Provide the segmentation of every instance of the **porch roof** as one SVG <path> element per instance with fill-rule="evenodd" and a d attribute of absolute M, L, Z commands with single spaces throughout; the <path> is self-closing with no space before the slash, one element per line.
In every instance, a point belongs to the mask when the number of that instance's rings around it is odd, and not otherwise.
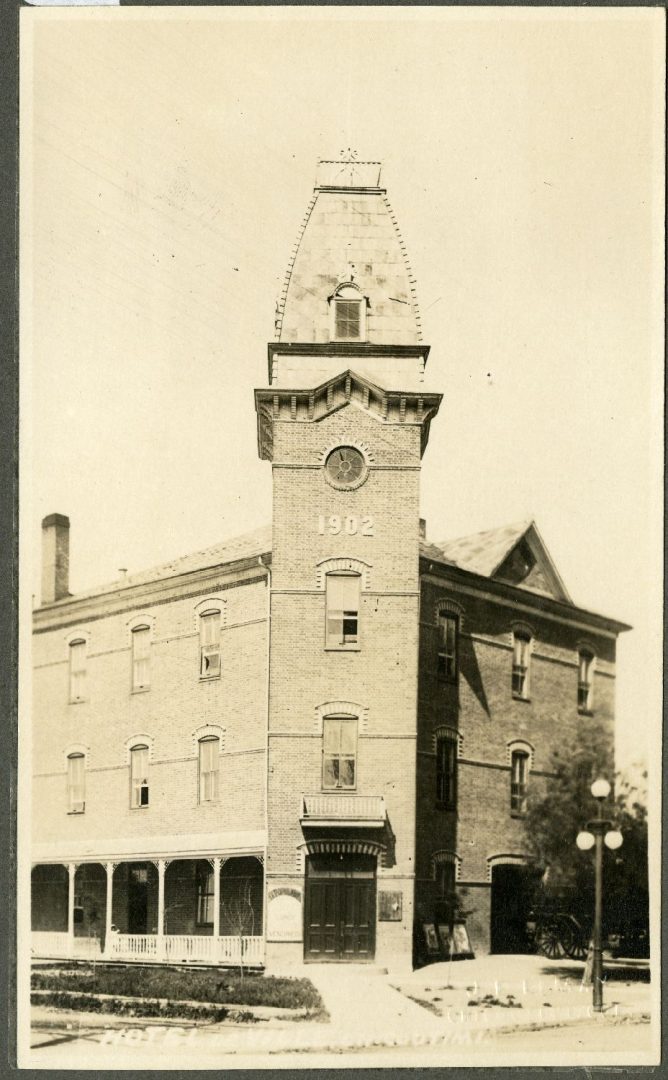
<path fill-rule="evenodd" d="M 149 860 L 162 857 L 172 859 L 210 857 L 214 855 L 229 856 L 263 853 L 266 845 L 266 834 L 264 830 L 249 831 L 231 831 L 193 835 L 145 835 L 137 837 L 123 837 L 37 843 L 32 845 L 31 861 L 37 863 L 95 862 L 141 860 Z"/>

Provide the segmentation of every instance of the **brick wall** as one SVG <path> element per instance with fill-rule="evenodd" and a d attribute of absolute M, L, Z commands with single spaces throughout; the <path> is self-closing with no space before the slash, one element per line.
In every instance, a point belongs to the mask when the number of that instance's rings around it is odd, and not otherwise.
<path fill-rule="evenodd" d="M 191 836 L 202 833 L 263 829 L 266 714 L 266 637 L 267 591 L 264 579 L 230 589 L 223 579 L 224 592 L 211 583 L 203 594 L 183 596 L 176 590 L 166 603 L 163 592 L 153 605 L 148 597 L 141 608 L 105 616 L 103 599 L 98 606 L 101 616 L 58 627 L 34 636 L 33 807 L 33 834 L 35 841 L 79 841 L 182 833 Z M 225 599 L 221 638 L 222 669 L 220 679 L 200 680 L 197 603 L 217 593 Z M 199 804 L 197 730 L 206 724 L 222 728 L 218 800 Z M 138 734 L 150 738 L 149 806 L 131 810 L 127 741 Z M 131 692 L 131 622 L 141 615 L 151 627 L 150 690 Z M 69 814 L 66 802 L 66 752 L 73 746 L 86 748 L 86 805 L 84 814 Z M 88 637 L 85 701 L 69 703 L 68 638 L 82 631 Z"/>
<path fill-rule="evenodd" d="M 489 911 L 488 858 L 501 854 L 523 854 L 528 851 L 522 820 L 510 815 L 510 759 L 508 743 L 522 739 L 533 746 L 530 789 L 545 791 L 550 779 L 538 774 L 550 771 L 553 751 L 572 741 L 581 725 L 601 725 L 612 742 L 614 703 L 614 640 L 593 629 L 555 621 L 539 611 L 518 613 L 513 607 L 423 578 L 420 611 L 420 658 L 416 872 L 419 879 L 416 906 L 425 911 L 432 907 L 431 856 L 435 851 L 448 850 L 459 855 L 459 881 L 479 884 L 474 889 L 476 912 L 469 927 L 474 948 L 484 952 L 489 946 Z M 434 753 L 434 732 L 443 725 L 459 731 L 458 794 L 456 811 L 445 811 L 436 807 L 436 763 Z M 437 675 L 438 634 L 435 610 L 442 599 L 462 606 L 458 686 L 445 684 Z M 533 629 L 529 700 L 516 700 L 512 694 L 512 626 L 519 620 Z M 577 708 L 578 646 L 586 640 L 596 653 L 593 717 L 581 715 Z"/>

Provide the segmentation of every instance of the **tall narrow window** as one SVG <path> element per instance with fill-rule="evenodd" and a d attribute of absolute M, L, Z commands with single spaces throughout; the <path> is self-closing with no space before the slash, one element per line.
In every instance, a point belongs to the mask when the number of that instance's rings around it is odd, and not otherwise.
<path fill-rule="evenodd" d="M 458 670 L 458 616 L 447 613 L 442 613 L 438 615 L 439 638 L 438 661 L 437 670 L 440 677 L 449 682 L 456 682 Z"/>
<path fill-rule="evenodd" d="M 69 650 L 70 702 L 84 701 L 86 684 L 86 642 L 82 639 L 70 642 Z"/>
<path fill-rule="evenodd" d="M 456 808 L 457 788 L 457 740 L 456 733 L 438 736 L 436 743 L 436 796 L 438 804 L 447 809 L 452 809 Z"/>
<path fill-rule="evenodd" d="M 355 646 L 359 639 L 359 607 L 360 577 L 356 574 L 328 574 L 326 578 L 326 604 L 327 608 L 326 639 L 326 647 L 338 647 Z"/>
<path fill-rule="evenodd" d="M 588 713 L 592 711 L 593 703 L 593 678 L 594 656 L 589 650 L 581 650 L 579 654 L 578 702 L 578 710 L 583 713 Z"/>
<path fill-rule="evenodd" d="M 356 784 L 357 719 L 353 717 L 325 717 L 323 723 L 323 789 L 353 789 Z"/>
<path fill-rule="evenodd" d="M 197 875 L 197 925 L 209 925 L 213 923 L 214 907 L 214 878 L 213 871 L 209 868 L 198 868 Z"/>
<path fill-rule="evenodd" d="M 200 678 L 214 678 L 220 676 L 221 668 L 220 623 L 220 610 L 211 610 L 203 613 L 200 617 Z"/>
<path fill-rule="evenodd" d="M 149 689 L 150 684 L 150 627 L 142 626 L 132 630 L 132 687 L 133 691 Z"/>
<path fill-rule="evenodd" d="M 436 863 L 435 870 L 435 875 L 437 886 L 436 890 L 439 898 L 451 898 L 455 892 L 456 884 L 456 869 L 454 860 L 448 859 Z"/>
<path fill-rule="evenodd" d="M 527 633 L 516 631 L 514 635 L 513 648 L 512 691 L 514 696 L 527 699 L 529 692 L 529 670 L 531 643 L 531 638 Z"/>
<path fill-rule="evenodd" d="M 511 759 L 511 815 L 520 816 L 526 814 L 529 764 L 529 756 L 527 752 L 518 750 L 512 752 Z"/>
<path fill-rule="evenodd" d="M 130 750 L 131 767 L 131 807 L 136 808 L 149 806 L 148 759 L 148 747 L 144 745 L 137 745 Z"/>
<path fill-rule="evenodd" d="M 68 755 L 67 762 L 67 800 L 69 813 L 83 813 L 85 809 L 85 756 L 79 752 Z"/>
<path fill-rule="evenodd" d="M 219 753 L 220 743 L 218 737 L 213 736 L 204 738 L 199 741 L 199 799 L 200 803 L 214 801 L 218 795 L 219 761 Z"/>

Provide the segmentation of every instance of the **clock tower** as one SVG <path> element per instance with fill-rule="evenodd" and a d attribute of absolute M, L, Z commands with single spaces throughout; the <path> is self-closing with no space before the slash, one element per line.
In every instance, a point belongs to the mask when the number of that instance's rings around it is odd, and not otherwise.
<path fill-rule="evenodd" d="M 267 962 L 269 967 L 312 961 L 372 962 L 397 968 L 411 964 L 415 862 L 416 762 L 419 609 L 419 483 L 421 458 L 442 396 L 421 389 L 429 348 L 423 344 L 413 279 L 399 228 L 382 185 L 378 162 L 360 162 L 350 153 L 339 161 L 320 161 L 317 184 L 298 234 L 276 316 L 277 339 L 269 345 L 269 386 L 255 392 L 260 457 L 271 461 L 273 478 L 273 536 L 270 584 L 270 632 L 267 767 Z"/>

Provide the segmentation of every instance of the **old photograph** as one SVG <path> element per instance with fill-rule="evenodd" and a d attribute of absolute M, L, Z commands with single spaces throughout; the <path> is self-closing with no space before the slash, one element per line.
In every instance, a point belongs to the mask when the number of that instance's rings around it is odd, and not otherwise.
<path fill-rule="evenodd" d="M 17 1038 L 22 1068 L 157 1070 L 657 1064 L 660 1052 L 659 881 L 662 703 L 664 12 L 652 8 L 23 8 L 21 22 L 19 927 Z"/>

